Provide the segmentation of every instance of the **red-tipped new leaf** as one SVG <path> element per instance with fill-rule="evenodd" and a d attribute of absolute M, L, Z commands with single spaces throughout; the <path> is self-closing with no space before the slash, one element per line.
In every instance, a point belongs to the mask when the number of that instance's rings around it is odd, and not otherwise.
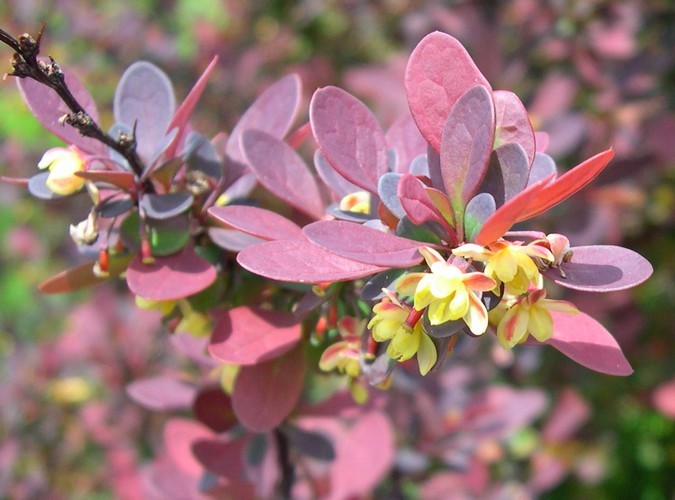
<path fill-rule="evenodd" d="M 111 257 L 109 265 L 108 277 L 100 277 L 94 274 L 94 266 L 97 261 L 89 261 L 59 273 L 41 283 L 38 287 L 39 291 L 46 294 L 53 294 L 70 292 L 101 283 L 109 279 L 122 273 L 127 267 L 132 257 L 130 256 L 123 256 L 119 257 Z"/>
<path fill-rule="evenodd" d="M 424 185 L 413 175 L 405 173 L 398 183 L 398 196 L 403 207 L 410 220 L 415 224 L 420 225 L 429 221 L 434 221 L 438 223 L 450 234 L 453 230 L 449 223 L 434 203 Z"/>

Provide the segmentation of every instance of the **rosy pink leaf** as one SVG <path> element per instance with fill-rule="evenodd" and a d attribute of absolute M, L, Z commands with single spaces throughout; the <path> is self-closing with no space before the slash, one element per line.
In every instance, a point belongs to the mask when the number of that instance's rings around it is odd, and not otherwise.
<path fill-rule="evenodd" d="M 496 119 L 495 148 L 508 143 L 514 143 L 520 145 L 524 150 L 528 159 L 528 165 L 531 165 L 534 160 L 536 149 L 534 132 L 527 111 L 517 95 L 511 92 L 499 90 L 493 93 L 495 108 Z"/>
<path fill-rule="evenodd" d="M 348 181 L 333 169 L 333 168 L 327 161 L 320 150 L 316 149 L 314 156 L 314 165 L 318 174 L 325 184 L 340 198 L 352 193 L 360 191 L 360 188 Z"/>
<path fill-rule="evenodd" d="M 261 184 L 269 191 L 287 203 L 315 219 L 321 218 L 324 212 L 324 204 L 315 178 L 298 154 L 286 143 L 263 131 L 253 129 L 242 132 L 241 145 L 245 158 Z"/>
<path fill-rule="evenodd" d="M 109 277 L 105 278 L 95 275 L 93 271 L 96 261 L 89 261 L 59 273 L 41 283 L 38 287 L 39 291 L 46 294 L 53 294 L 71 292 L 109 280 Z M 121 256 L 119 257 L 111 257 L 109 268 L 109 276 L 113 277 L 122 273 L 127 267 L 132 258 L 131 256 Z"/>
<path fill-rule="evenodd" d="M 299 76 L 295 74 L 291 74 L 280 79 L 262 93 L 247 110 L 239 120 L 227 141 L 226 150 L 228 157 L 240 163 L 246 163 L 240 143 L 242 133 L 248 129 L 260 130 L 280 139 L 286 135 L 296 117 L 299 108 L 301 96 L 301 82 Z"/>
<path fill-rule="evenodd" d="M 605 374 L 623 376 L 630 375 L 633 371 L 616 340 L 601 324 L 591 317 L 584 313 L 574 315 L 552 311 L 553 323 L 553 337 L 546 343 L 551 345 L 570 358 L 585 367 Z"/>
<path fill-rule="evenodd" d="M 377 193 L 378 178 L 387 171 L 387 160 L 385 139 L 379 123 L 367 107 L 359 100 L 345 91 L 336 87 L 326 87 L 315 91 L 310 104 L 310 121 L 313 133 L 321 151 L 328 162 L 339 174 L 352 183 L 371 193 Z"/>
<path fill-rule="evenodd" d="M 656 409 L 670 419 L 675 421 L 675 378 L 659 385 L 654 391 L 652 395 L 652 401 Z"/>
<path fill-rule="evenodd" d="M 539 192 L 536 196 L 532 198 L 526 210 L 518 217 L 518 222 L 542 213 L 561 202 L 591 182 L 606 166 L 613 157 L 614 153 L 613 149 L 609 149 L 590 158 L 569 171 L 562 175 Z"/>
<path fill-rule="evenodd" d="M 569 388 L 562 389 L 562 391 L 542 431 L 542 437 L 550 442 L 569 440 L 573 435 L 588 419 L 591 413 L 590 407 L 581 397 L 576 390 Z"/>
<path fill-rule="evenodd" d="M 245 306 L 241 306 L 230 310 L 220 316 L 214 328 L 211 342 L 209 349 L 210 354 L 223 362 L 240 365 L 253 365 L 282 355 L 294 347 L 301 338 L 302 330 L 297 318 L 292 314 L 280 311 L 274 311 Z"/>
<path fill-rule="evenodd" d="M 633 287 L 645 281 L 653 273 L 653 268 L 649 262 L 639 254 L 629 249 L 617 246 L 603 245 L 591 245 L 593 246 L 571 247 L 573 254 L 570 262 L 563 263 L 561 267 L 564 272 L 565 278 L 558 269 L 552 268 L 544 272 L 545 276 L 563 287 L 584 291 L 595 292 L 605 292 L 621 290 Z"/>
<path fill-rule="evenodd" d="M 458 98 L 473 86 L 478 85 L 491 89 L 489 82 L 484 77 L 460 42 L 451 36 L 440 32 L 434 32 L 423 38 L 413 51 L 407 65 L 405 79 L 406 90 L 411 113 L 422 135 L 438 153 L 441 149 L 441 137 L 451 110 Z"/>
<path fill-rule="evenodd" d="M 301 345 L 282 356 L 256 365 L 242 367 L 235 381 L 232 397 L 233 406 L 235 413 L 243 425 L 253 432 L 265 432 L 278 426 L 288 416 L 298 403 L 302 390 L 305 372 L 305 356 Z"/>
<path fill-rule="evenodd" d="M 208 230 L 208 235 L 212 242 L 224 249 L 233 252 L 239 252 L 249 246 L 261 243 L 268 240 L 262 239 L 235 229 L 227 229 L 215 227 L 210 227 Z"/>
<path fill-rule="evenodd" d="M 408 172 L 411 163 L 416 157 L 426 154 L 428 144 L 422 136 L 411 115 L 406 113 L 395 121 L 386 132 L 385 137 L 386 143 L 388 147 L 396 150 L 397 161 L 395 171 L 401 173 Z"/>
<path fill-rule="evenodd" d="M 179 144 L 184 138 L 188 130 L 188 122 L 200 98 L 206 87 L 209 78 L 215 67 L 218 60 L 218 55 L 214 56 L 209 64 L 181 104 L 179 106 L 167 127 L 166 133 L 177 127 L 178 132 L 171 144 L 166 150 L 165 155 L 168 158 L 173 157 Z"/>
<path fill-rule="evenodd" d="M 494 139 L 494 108 L 490 91 L 484 86 L 475 86 L 460 96 L 451 111 L 442 135 L 440 157 L 443 183 L 456 215 L 458 229 L 462 228 L 463 215 L 465 206 L 475 194 L 482 181 L 488 166 Z"/>
<path fill-rule="evenodd" d="M 237 256 L 237 261 L 241 266 L 254 273 L 271 279 L 290 282 L 310 283 L 334 282 L 361 278 L 382 271 L 382 267 L 365 264 L 341 257 L 306 240 L 286 240 L 270 241 L 243 249 Z"/>
<path fill-rule="evenodd" d="M 195 396 L 196 392 L 195 387 L 174 378 L 166 376 L 158 376 L 156 377 L 136 380 L 127 385 L 126 390 L 129 397 L 140 405 L 148 409 L 159 411 L 182 410 L 190 407 Z"/>
<path fill-rule="evenodd" d="M 261 208 L 243 205 L 228 205 L 220 207 L 213 207 L 209 209 L 209 215 L 220 223 L 256 237 L 268 240 L 291 239 L 301 237 L 302 231 L 300 227 L 288 219 L 274 212 Z"/>
<path fill-rule="evenodd" d="M 481 245 L 488 245 L 504 235 L 515 223 L 518 219 L 520 215 L 530 204 L 532 199 L 540 193 L 551 180 L 553 176 L 548 177 L 530 186 L 514 197 L 496 210 L 485 222 L 475 238 L 475 242 Z"/>
<path fill-rule="evenodd" d="M 215 281 L 217 274 L 215 268 L 209 262 L 198 255 L 190 245 L 179 252 L 165 257 L 156 257 L 155 262 L 144 265 L 139 254 L 133 259 L 127 270 L 127 283 L 131 292 L 144 298 L 157 301 L 168 300 L 174 300 L 190 296 L 203 290 L 209 286 Z"/>
<path fill-rule="evenodd" d="M 215 432 L 220 433 L 228 431 L 235 426 L 238 422 L 233 410 L 230 396 L 224 392 L 223 388 L 219 384 L 202 388 L 194 399 L 192 408 L 195 418 Z"/>
<path fill-rule="evenodd" d="M 231 481 L 238 483 L 244 481 L 244 461 L 245 455 L 244 451 L 248 440 L 242 438 L 233 440 L 229 438 L 207 438 L 195 440 L 191 445 L 191 452 L 200 464 L 209 471 L 216 475 L 224 477 Z"/>
<path fill-rule="evenodd" d="M 342 257 L 371 265 L 387 267 L 409 267 L 420 263 L 423 259 L 418 249 L 423 243 L 382 232 L 360 224 L 345 221 L 333 220 L 315 222 L 303 228 L 303 232 L 310 241 Z"/>
<path fill-rule="evenodd" d="M 194 457 L 191 450 L 192 444 L 198 440 L 208 439 L 213 437 L 213 432 L 198 422 L 184 418 L 173 418 L 166 423 L 163 431 L 164 443 L 166 447 L 166 453 L 177 466 L 182 470 L 198 477 L 203 471 L 203 467 Z"/>
<path fill-rule="evenodd" d="M 107 156 L 107 146 L 96 140 L 81 135 L 78 130 L 69 125 L 61 124 L 60 119 L 71 111 L 56 93 L 51 89 L 29 78 L 16 78 L 17 84 L 21 95 L 28 108 L 45 128 L 68 144 L 72 144 L 86 152 L 94 155 Z M 66 69 L 62 68 L 66 82 L 71 92 L 94 121 L 98 121 L 97 109 L 92 97 L 77 78 Z"/>
<path fill-rule="evenodd" d="M 492 152 L 489 165 L 484 179 L 479 190 L 482 193 L 488 193 L 493 196 L 498 208 L 522 191 L 527 186 L 530 168 L 525 151 L 520 145 L 513 143 L 508 143 L 497 148 Z"/>

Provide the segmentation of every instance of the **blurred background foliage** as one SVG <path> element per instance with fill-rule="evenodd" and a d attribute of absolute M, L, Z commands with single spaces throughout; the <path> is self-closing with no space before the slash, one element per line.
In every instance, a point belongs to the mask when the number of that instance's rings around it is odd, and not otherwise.
<path fill-rule="evenodd" d="M 566 168 L 611 145 L 618 151 L 614 161 L 593 186 L 556 212 L 550 228 L 564 225 L 574 243 L 620 243 L 645 255 L 656 268 L 652 279 L 631 292 L 572 298 L 581 308 L 603 321 L 616 336 L 636 372 L 628 378 L 614 378 L 588 371 L 549 349 L 542 358 L 532 358 L 526 349 L 510 354 L 485 353 L 500 367 L 494 382 L 544 389 L 552 402 L 571 387 L 588 406 L 588 419 L 573 436 L 555 446 L 571 474 L 541 496 L 545 498 L 670 498 L 675 490 L 675 350 L 673 318 L 675 307 L 675 51 L 675 9 L 669 0 L 582 1 L 578 0 L 451 1 L 387 0 L 381 2 L 300 0 L 249 1 L 227 0 L 7 0 L 0 4 L 0 25 L 10 33 L 35 32 L 47 22 L 42 51 L 75 70 L 97 101 L 104 127 L 112 125 L 111 104 L 116 81 L 127 66 L 139 58 L 155 62 L 171 76 L 180 99 L 216 53 L 221 59 L 195 115 L 194 128 L 209 136 L 231 128 L 246 105 L 268 84 L 289 71 L 302 75 L 307 100 L 317 86 L 339 85 L 369 103 L 386 127 L 406 105 L 401 78 L 410 49 L 427 33 L 438 28 L 460 39 L 494 87 L 516 91 L 533 115 L 536 127 L 551 133 L 551 154 Z M 63 296 L 37 295 L 36 284 L 78 260 L 77 252 L 67 236 L 68 224 L 85 218 L 87 207 L 67 202 L 46 204 L 30 200 L 18 186 L 0 184 L 0 380 L 0 493 L 20 499 L 48 493 L 54 498 L 97 498 L 126 497 L 114 479 L 134 465 L 133 457 L 148 458 L 157 442 L 160 417 L 139 409 L 125 397 L 124 385 L 137 376 L 182 367 L 169 351 L 156 316 L 135 310 L 122 287 Z M 0 109 L 0 176 L 25 177 L 32 175 L 42 153 L 59 142 L 45 132 L 25 108 L 10 78 L 2 83 Z M 516 482 L 542 440 L 538 423 L 512 437 L 506 455 L 491 463 L 497 478 Z M 423 494 L 422 476 L 387 477 L 381 490 L 385 495 L 395 482 L 410 498 Z M 2 60 L 8 61 L 11 51 L 1 47 Z"/>

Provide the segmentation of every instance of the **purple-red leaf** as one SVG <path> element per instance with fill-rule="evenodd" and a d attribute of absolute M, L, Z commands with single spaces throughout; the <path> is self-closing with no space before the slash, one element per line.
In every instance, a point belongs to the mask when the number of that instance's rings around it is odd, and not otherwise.
<path fill-rule="evenodd" d="M 401 173 L 408 172 L 411 164 L 414 159 L 421 155 L 425 155 L 428 145 L 424 138 L 420 133 L 411 115 L 406 113 L 395 121 L 387 131 L 385 137 L 387 146 L 394 149 L 397 155 L 397 159 L 395 171 Z"/>
<path fill-rule="evenodd" d="M 288 219 L 274 212 L 261 208 L 243 205 L 230 205 L 219 207 L 213 207 L 208 210 L 210 216 L 220 223 L 231 227 L 253 236 L 267 240 L 294 239 L 302 236 L 302 231 L 300 227 Z"/>
<path fill-rule="evenodd" d="M 528 186 L 533 184 L 545 178 L 557 173 L 555 162 L 550 156 L 542 152 L 537 152 L 534 161 L 531 166 L 528 181 Z"/>
<path fill-rule="evenodd" d="M 127 395 L 138 404 L 150 410 L 161 411 L 182 410 L 190 407 L 195 396 L 196 392 L 196 388 L 186 383 L 166 375 L 132 381 L 126 388 Z"/>
<path fill-rule="evenodd" d="M 492 195 L 488 193 L 478 193 L 467 205 L 465 215 L 465 235 L 466 241 L 474 241 L 474 239 L 487 219 L 496 211 L 496 204 Z"/>
<path fill-rule="evenodd" d="M 237 419 L 233 411 L 231 399 L 223 390 L 219 385 L 203 387 L 194 399 L 192 407 L 195 418 L 207 426 L 215 432 L 219 433 L 228 431 L 237 424 Z"/>
<path fill-rule="evenodd" d="M 243 425 L 253 432 L 265 432 L 278 426 L 291 412 L 298 402 L 302 391 L 305 372 L 305 358 L 303 348 L 299 346 L 282 356 L 263 363 L 242 367 L 236 379 L 233 390 L 232 401 L 235 413 Z"/>
<path fill-rule="evenodd" d="M 544 272 L 545 276 L 563 287 L 584 291 L 595 292 L 607 292 L 621 290 L 636 286 L 649 278 L 653 271 L 651 264 L 638 253 L 623 247 L 606 245 L 593 245 L 593 246 L 571 247 L 573 253 L 571 261 L 561 264 L 565 277 L 557 268 L 552 268 Z"/>
<path fill-rule="evenodd" d="M 203 290 L 212 284 L 215 280 L 217 275 L 216 270 L 209 262 L 198 255 L 190 245 L 179 252 L 165 257 L 157 257 L 153 263 L 144 264 L 139 254 L 134 258 L 127 269 L 127 283 L 131 292 L 144 298 L 157 301 L 174 300 L 190 296 Z"/>
<path fill-rule="evenodd" d="M 528 158 L 527 166 L 531 165 L 534 160 L 536 149 L 534 132 L 528 116 L 527 111 L 517 95 L 511 92 L 499 90 L 493 93 L 496 117 L 495 148 L 508 143 L 514 143 L 520 145 L 524 150 Z"/>
<path fill-rule="evenodd" d="M 63 198 L 69 195 L 60 195 L 53 192 L 46 184 L 48 178 L 51 172 L 47 171 L 43 171 L 32 176 L 28 181 L 27 187 L 30 194 L 35 197 L 42 200 L 54 200 Z"/>
<path fill-rule="evenodd" d="M 261 184 L 269 191 L 287 203 L 315 219 L 321 218 L 324 211 L 324 204 L 315 178 L 298 154 L 286 143 L 265 132 L 253 129 L 242 132 L 241 145 L 245 158 Z"/>
<path fill-rule="evenodd" d="M 417 225 L 421 225 L 429 221 L 433 221 L 439 223 L 450 235 L 452 232 L 452 228 L 446 219 L 436 206 L 422 183 L 413 174 L 404 174 L 400 180 L 398 186 L 398 194 L 401 203 L 410 221 Z"/>
<path fill-rule="evenodd" d="M 234 252 L 239 252 L 249 246 L 267 241 L 235 229 L 227 229 L 216 227 L 210 227 L 208 230 L 208 235 L 214 243 L 224 249 Z"/>
<path fill-rule="evenodd" d="M 138 61 L 130 66 L 124 73 L 116 89 L 114 100 L 114 114 L 116 122 L 123 123 L 135 129 L 135 137 L 139 154 L 142 158 L 149 160 L 164 138 L 175 109 L 175 98 L 172 84 L 166 74 L 156 66 L 146 61 Z"/>
<path fill-rule="evenodd" d="M 238 263 L 246 269 L 254 273 L 271 279 L 290 282 L 309 283 L 335 282 L 360 278 L 385 270 L 381 267 L 365 264 L 341 257 L 306 240 L 285 240 L 271 241 L 245 248 L 237 256 Z"/>
<path fill-rule="evenodd" d="M 526 210 L 518 217 L 518 222 L 539 214 L 558 204 L 591 182 L 607 165 L 614 155 L 614 149 L 610 149 L 600 153 L 588 159 L 569 171 L 562 175 L 539 192 L 536 196 L 532 198 Z"/>
<path fill-rule="evenodd" d="M 146 194 L 141 197 L 139 205 L 145 211 L 145 215 L 150 218 L 160 220 L 170 219 L 188 210 L 192 205 L 194 198 L 190 192 L 182 191 L 159 194 Z"/>
<path fill-rule="evenodd" d="M 442 135 L 440 156 L 441 170 L 444 186 L 453 207 L 459 229 L 463 229 L 462 220 L 465 206 L 475 194 L 482 181 L 488 166 L 494 139 L 494 108 L 490 91 L 484 86 L 475 86 L 463 94 L 456 102 L 449 116 Z"/>
<path fill-rule="evenodd" d="M 405 83 L 409 106 L 414 119 L 422 135 L 437 152 L 441 151 L 441 137 L 452 107 L 462 94 L 476 85 L 481 85 L 491 90 L 489 82 L 484 77 L 460 42 L 451 36 L 440 32 L 434 32 L 422 39 L 411 54 L 406 70 Z"/>
<path fill-rule="evenodd" d="M 400 200 L 398 193 L 398 184 L 403 174 L 393 172 L 389 172 L 380 177 L 378 183 L 378 196 L 383 205 L 398 219 L 402 219 L 406 214 Z"/>
<path fill-rule="evenodd" d="M 585 367 L 605 374 L 623 376 L 630 375 L 633 371 L 616 340 L 601 324 L 591 317 L 584 313 L 574 315 L 552 311 L 553 323 L 553 337 L 546 343 L 551 345 L 570 358 Z"/>
<path fill-rule="evenodd" d="M 424 259 L 417 249 L 425 244 L 383 232 L 360 224 L 345 221 L 332 220 L 328 221 L 319 221 L 304 227 L 303 232 L 308 239 L 320 246 L 345 258 L 372 265 L 387 267 L 409 267 L 420 263 Z"/>
<path fill-rule="evenodd" d="M 489 165 L 479 191 L 491 194 L 496 202 L 496 206 L 499 207 L 519 193 L 527 186 L 529 174 L 529 164 L 525 151 L 520 145 L 513 143 L 509 143 L 499 147 L 492 152 Z"/>
<path fill-rule="evenodd" d="M 216 358 L 224 362 L 239 365 L 252 365 L 278 357 L 292 349 L 301 338 L 302 330 L 297 318 L 292 314 L 280 311 L 274 311 L 245 306 L 241 306 L 230 310 L 220 316 L 214 327 L 209 352 Z"/>
<path fill-rule="evenodd" d="M 62 124 L 60 120 L 64 115 L 72 112 L 61 99 L 55 91 L 29 78 L 16 78 L 17 84 L 21 95 L 28 108 L 45 128 L 68 144 L 72 144 L 88 153 L 101 156 L 107 156 L 107 146 L 92 138 L 82 136 L 77 129 L 69 125 Z M 64 73 L 65 81 L 73 95 L 94 121 L 98 122 L 98 113 L 93 99 L 78 79 L 66 69 L 62 68 Z"/>
<path fill-rule="evenodd" d="M 384 135 L 376 119 L 367 107 L 359 100 L 345 91 L 336 87 L 326 87 L 315 91 L 310 104 L 310 121 L 313 133 L 321 151 L 328 162 L 339 174 L 352 183 L 369 192 L 376 194 L 378 178 L 387 171 L 387 156 Z"/>
<path fill-rule="evenodd" d="M 280 79 L 262 93 L 247 110 L 239 120 L 227 141 L 226 152 L 229 157 L 239 163 L 246 163 L 240 144 L 241 134 L 248 129 L 254 129 L 262 131 L 280 139 L 286 135 L 294 120 L 300 104 L 301 94 L 301 82 L 299 76 L 295 74 L 291 74 Z"/>
<path fill-rule="evenodd" d="M 348 181 L 333 169 L 322 154 L 320 150 L 316 149 L 314 156 L 314 164 L 317 172 L 326 185 L 339 197 L 341 198 L 349 194 L 360 191 L 360 188 Z"/>
<path fill-rule="evenodd" d="M 100 277 L 94 274 L 94 266 L 97 261 L 89 261 L 59 273 L 43 282 L 38 286 L 38 290 L 42 293 L 49 294 L 53 294 L 71 292 L 106 281 L 111 277 L 121 274 L 126 268 L 132 257 L 130 256 L 112 256 L 109 263 L 108 277 Z"/>

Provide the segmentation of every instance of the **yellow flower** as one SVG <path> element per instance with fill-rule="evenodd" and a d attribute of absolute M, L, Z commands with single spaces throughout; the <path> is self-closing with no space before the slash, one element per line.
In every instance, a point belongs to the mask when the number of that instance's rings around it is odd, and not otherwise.
<path fill-rule="evenodd" d="M 369 193 L 365 191 L 360 191 L 346 195 L 340 202 L 339 209 L 345 211 L 357 212 L 359 213 L 368 214 L 370 211 L 371 202 Z"/>
<path fill-rule="evenodd" d="M 444 260 L 439 253 L 427 246 L 420 249 L 432 273 L 409 273 L 403 276 L 396 282 L 395 287 L 401 295 L 414 297 L 414 308 L 419 311 L 428 308 L 427 314 L 431 325 L 437 325 L 462 318 L 473 333 L 478 336 L 484 333 L 488 325 L 488 317 L 486 307 L 475 292 L 491 291 L 497 284 L 494 280 L 482 273 L 476 272 L 467 273 L 455 265 Z"/>
<path fill-rule="evenodd" d="M 38 164 L 38 168 L 43 169 L 49 169 L 49 174 L 46 181 L 46 185 L 53 193 L 64 196 L 72 194 L 80 190 L 85 184 L 85 179 L 76 175 L 76 172 L 84 171 L 86 166 L 86 162 L 81 152 L 74 146 L 67 148 L 58 147 L 47 150 Z"/>
<path fill-rule="evenodd" d="M 326 348 L 321 357 L 319 363 L 320 369 L 324 371 L 330 371 L 337 368 L 339 372 L 347 374 L 348 377 L 355 378 L 359 376 L 361 372 L 361 368 L 359 358 L 361 342 L 361 333 L 365 328 L 365 320 L 358 321 L 352 317 L 342 317 L 337 325 L 340 335 L 342 339 Z"/>
<path fill-rule="evenodd" d="M 488 276 L 492 278 L 499 284 L 504 282 L 509 292 L 517 295 L 527 293 L 530 283 L 539 284 L 540 278 L 539 269 L 533 258 L 553 262 L 554 258 L 550 251 L 546 248 L 533 242 L 527 245 L 500 239 L 490 245 L 486 248 L 476 244 L 465 244 L 453 250 L 453 254 L 463 257 L 487 262 L 484 272 Z"/>
<path fill-rule="evenodd" d="M 418 316 L 412 327 L 408 321 L 409 316 L 415 316 L 417 312 L 407 305 L 400 302 L 391 292 L 385 291 L 387 297 L 374 306 L 373 310 L 375 314 L 368 325 L 376 342 L 390 341 L 387 352 L 391 358 L 401 362 L 408 360 L 417 355 L 418 366 L 421 374 L 425 376 L 437 361 L 437 353 L 434 343 L 424 330 Z"/>
<path fill-rule="evenodd" d="M 551 338 L 553 331 L 553 323 L 550 311 L 555 311 L 575 314 L 579 311 L 574 305 L 567 301 L 546 299 L 546 293 L 545 289 L 539 289 L 517 300 L 503 315 L 499 321 L 497 329 L 497 336 L 501 345 L 509 349 L 520 343 L 524 342 L 530 333 L 538 342 L 545 342 Z"/>

